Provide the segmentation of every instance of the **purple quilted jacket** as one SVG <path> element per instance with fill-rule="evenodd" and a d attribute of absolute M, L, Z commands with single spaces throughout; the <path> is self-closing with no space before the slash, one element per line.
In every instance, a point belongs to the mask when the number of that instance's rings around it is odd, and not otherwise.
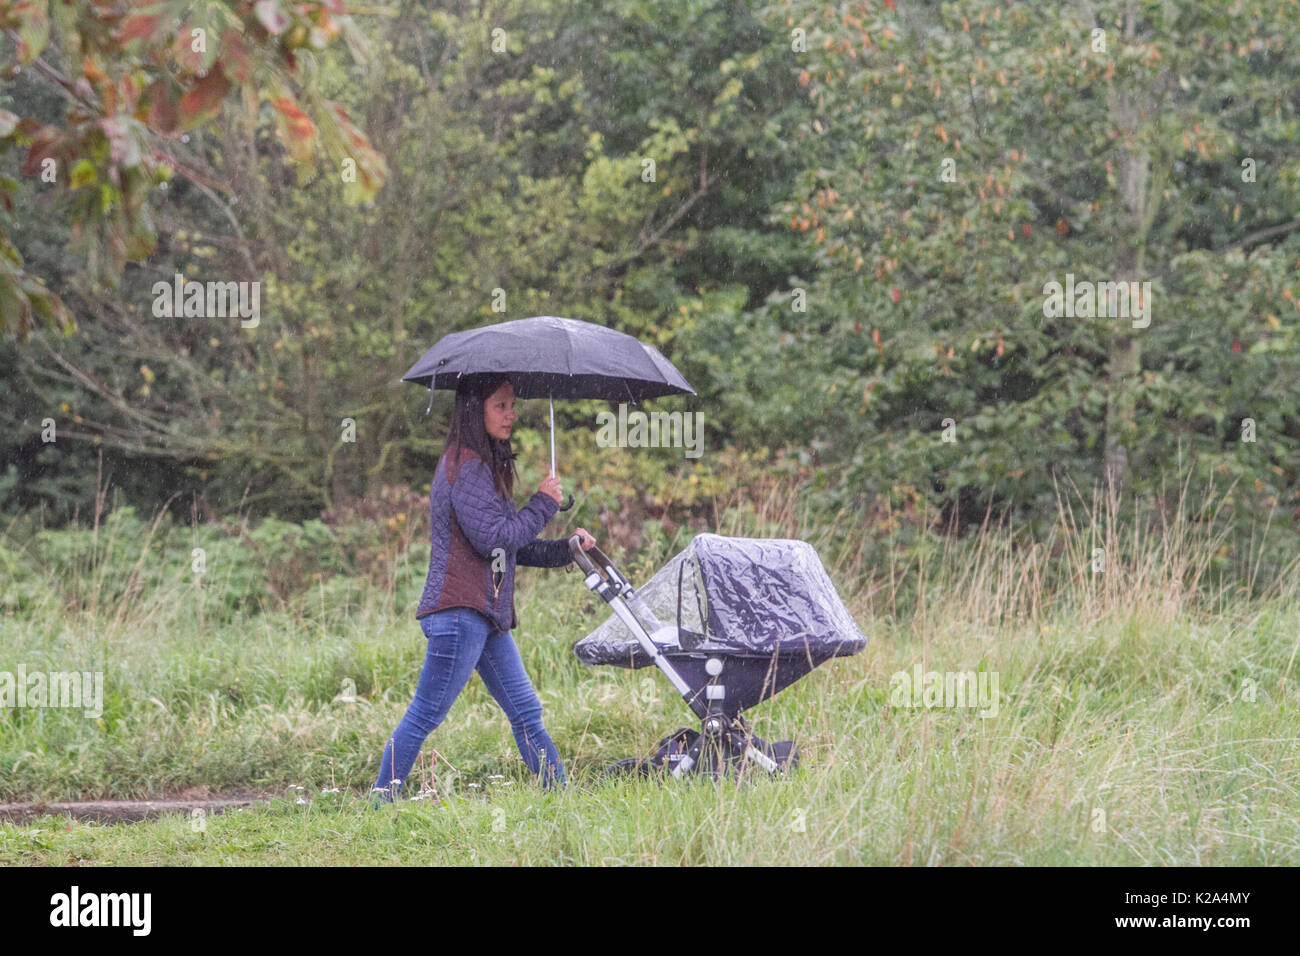
<path fill-rule="evenodd" d="M 559 507 L 549 495 L 534 493 L 525 507 L 517 511 L 510 500 L 496 492 L 488 465 L 471 449 L 460 449 L 454 461 L 445 453 L 437 468 L 430 493 L 431 555 L 427 581 L 417 610 L 416 619 L 451 607 L 466 607 L 479 611 L 501 631 L 513 630 L 518 624 L 513 599 L 513 583 L 516 564 L 540 567 L 564 567 L 572 562 L 567 539 L 539 540 L 537 536 Z M 499 558 L 495 575 L 493 571 L 494 555 Z"/>

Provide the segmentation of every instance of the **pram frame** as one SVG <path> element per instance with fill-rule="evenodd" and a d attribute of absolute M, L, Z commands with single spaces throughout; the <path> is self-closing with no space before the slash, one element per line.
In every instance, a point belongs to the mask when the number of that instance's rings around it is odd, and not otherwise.
<path fill-rule="evenodd" d="M 670 773 L 678 779 L 698 766 L 706 748 L 713 748 L 711 765 L 719 770 L 724 767 L 726 754 L 735 752 L 774 775 L 782 773 L 781 765 L 753 745 L 750 735 L 739 717 L 734 721 L 723 711 L 721 703 L 725 698 L 726 686 L 717 681 L 726 668 L 721 656 L 710 656 L 706 663 L 706 671 L 715 681 L 705 687 L 704 702 L 665 656 L 654 638 L 667 630 L 678 647 L 682 646 L 677 626 L 663 624 L 653 632 L 638 618 L 634 608 L 639 607 L 649 616 L 653 617 L 641 601 L 632 585 L 602 550 L 595 546 L 585 551 L 581 546 L 581 538 L 575 534 L 569 540 L 569 547 L 575 562 L 584 575 L 584 585 L 603 599 L 628 628 L 644 651 L 664 674 L 692 711 L 701 720 L 701 732 L 686 754 L 678 761 Z"/>

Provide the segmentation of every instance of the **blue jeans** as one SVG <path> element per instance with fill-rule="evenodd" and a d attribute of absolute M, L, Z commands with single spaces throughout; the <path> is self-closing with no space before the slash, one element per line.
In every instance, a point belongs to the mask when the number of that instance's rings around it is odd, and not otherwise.
<path fill-rule="evenodd" d="M 391 800 L 412 768 L 425 739 L 445 718 L 451 706 L 476 668 L 486 687 L 505 711 L 524 762 L 535 775 L 542 774 L 543 760 L 546 765 L 542 781 L 547 790 L 567 782 L 558 753 L 541 721 L 542 705 L 523 667 L 522 659 L 510 633 L 497 630 L 484 616 L 469 608 L 452 608 L 421 617 L 420 624 L 428 640 L 428 649 L 414 699 L 385 748 L 374 790 Z"/>

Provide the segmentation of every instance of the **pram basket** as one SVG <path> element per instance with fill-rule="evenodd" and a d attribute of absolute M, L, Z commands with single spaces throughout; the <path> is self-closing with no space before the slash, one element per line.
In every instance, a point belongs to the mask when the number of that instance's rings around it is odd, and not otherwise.
<path fill-rule="evenodd" d="M 609 604 L 614 615 L 573 647 L 578 658 L 591 666 L 658 667 L 700 722 L 700 732 L 685 727 L 662 739 L 652 757 L 618 762 L 613 769 L 669 770 L 675 778 L 693 772 L 715 775 L 754 764 L 774 775 L 798 764 L 798 748 L 790 741 L 767 743 L 751 733 L 742 712 L 775 695 L 829 658 L 859 653 L 867 641 L 844 606 L 811 544 L 793 539 L 743 539 L 701 533 L 638 592 L 599 547 L 583 551 L 575 534 L 569 546 L 587 587 Z"/>

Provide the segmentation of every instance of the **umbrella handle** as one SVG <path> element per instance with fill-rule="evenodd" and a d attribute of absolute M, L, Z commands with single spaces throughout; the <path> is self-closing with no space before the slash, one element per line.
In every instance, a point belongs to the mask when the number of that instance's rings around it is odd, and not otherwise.
<path fill-rule="evenodd" d="M 574 497 L 570 492 L 567 502 L 558 508 L 559 511 L 568 511 L 574 506 Z"/>

